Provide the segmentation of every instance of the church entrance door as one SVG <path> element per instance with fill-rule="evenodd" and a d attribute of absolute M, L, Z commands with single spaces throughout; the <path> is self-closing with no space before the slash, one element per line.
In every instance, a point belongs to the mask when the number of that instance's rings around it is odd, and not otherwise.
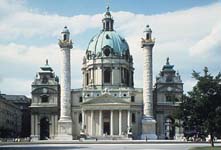
<path fill-rule="evenodd" d="M 110 135 L 110 122 L 104 122 L 104 130 L 103 130 L 105 134 Z"/>
<path fill-rule="evenodd" d="M 104 111 L 103 114 L 103 133 L 107 135 L 110 135 L 110 111 Z"/>
<path fill-rule="evenodd" d="M 41 119 L 40 122 L 40 140 L 48 140 L 49 136 L 49 119 L 45 117 Z"/>

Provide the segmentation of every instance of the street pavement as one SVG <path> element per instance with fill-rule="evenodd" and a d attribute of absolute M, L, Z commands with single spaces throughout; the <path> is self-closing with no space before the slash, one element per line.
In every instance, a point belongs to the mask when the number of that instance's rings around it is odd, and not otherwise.
<path fill-rule="evenodd" d="M 0 146 L 0 150 L 188 150 L 193 147 L 210 146 L 208 143 L 183 143 L 175 144 L 169 143 L 171 144 L 40 144 L 12 145 L 2 145 Z M 221 144 L 219 143 L 215 145 L 217 146 L 221 146 Z"/>

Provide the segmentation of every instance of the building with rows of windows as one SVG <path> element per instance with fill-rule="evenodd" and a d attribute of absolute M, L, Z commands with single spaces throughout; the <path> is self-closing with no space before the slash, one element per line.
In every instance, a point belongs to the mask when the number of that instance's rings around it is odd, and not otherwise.
<path fill-rule="evenodd" d="M 8 138 L 17 137 L 21 135 L 22 129 L 22 113 L 19 107 L 12 102 L 3 97 L 1 93 L 0 96 L 0 138 Z"/>

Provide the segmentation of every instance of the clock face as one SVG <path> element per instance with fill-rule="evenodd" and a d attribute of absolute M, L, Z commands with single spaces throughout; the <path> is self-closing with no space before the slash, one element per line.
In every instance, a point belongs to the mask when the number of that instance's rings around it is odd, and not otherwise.
<path fill-rule="evenodd" d="M 47 88 L 43 88 L 43 93 L 47 93 L 48 92 Z"/>
<path fill-rule="evenodd" d="M 168 87 L 167 90 L 168 91 L 172 91 L 172 87 Z"/>

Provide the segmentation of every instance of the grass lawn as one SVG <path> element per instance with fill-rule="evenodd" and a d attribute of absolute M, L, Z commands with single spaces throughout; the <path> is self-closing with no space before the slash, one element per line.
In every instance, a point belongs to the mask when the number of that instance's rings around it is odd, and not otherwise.
<path fill-rule="evenodd" d="M 216 146 L 214 147 L 208 146 L 204 147 L 197 147 L 189 149 L 191 150 L 221 150 L 221 146 Z"/>

